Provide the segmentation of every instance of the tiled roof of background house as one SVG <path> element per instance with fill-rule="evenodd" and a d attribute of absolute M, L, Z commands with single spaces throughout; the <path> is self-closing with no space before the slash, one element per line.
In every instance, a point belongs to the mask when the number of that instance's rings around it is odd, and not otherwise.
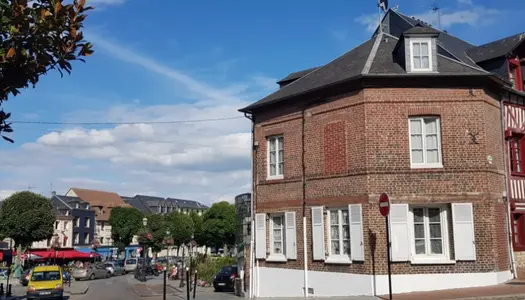
<path fill-rule="evenodd" d="M 135 197 L 131 197 L 121 196 L 122 199 L 127 203 L 140 211 L 144 214 L 148 214 L 152 212 L 151 210 L 146 203 L 139 198 Z"/>
<path fill-rule="evenodd" d="M 505 56 L 510 52 L 524 40 L 525 40 L 525 32 L 515 35 L 482 45 L 468 49 L 467 53 L 472 59 L 478 63 L 484 61 L 503 56 Z"/>
<path fill-rule="evenodd" d="M 73 191 L 79 198 L 88 203 L 93 207 L 102 207 L 102 211 L 96 211 L 96 216 L 97 220 L 108 221 L 112 207 L 131 207 L 131 205 L 127 204 L 117 193 L 104 191 L 86 189 L 76 188 L 71 188 L 70 191 Z"/>
<path fill-rule="evenodd" d="M 179 208 L 198 209 L 208 209 L 209 207 L 197 201 L 190 200 L 186 200 L 173 198 L 166 198 L 166 200 L 175 203 Z"/>

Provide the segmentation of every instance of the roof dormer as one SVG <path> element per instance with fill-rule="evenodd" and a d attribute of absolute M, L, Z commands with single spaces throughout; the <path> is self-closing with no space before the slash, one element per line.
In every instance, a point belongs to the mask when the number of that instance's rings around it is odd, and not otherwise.
<path fill-rule="evenodd" d="M 429 27 L 416 26 L 406 30 L 403 34 L 403 38 L 400 42 L 404 41 L 405 67 L 407 73 L 431 73 L 438 72 L 437 55 L 437 38 L 440 32 L 434 29 Z"/>

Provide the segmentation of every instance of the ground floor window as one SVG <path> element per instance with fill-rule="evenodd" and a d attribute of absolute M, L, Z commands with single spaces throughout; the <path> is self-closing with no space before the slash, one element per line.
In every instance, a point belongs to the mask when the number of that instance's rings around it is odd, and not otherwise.
<path fill-rule="evenodd" d="M 525 251 L 525 217 L 523 213 L 513 213 L 512 216 L 512 226 L 513 240 L 513 244 L 514 250 L 519 251 Z"/>

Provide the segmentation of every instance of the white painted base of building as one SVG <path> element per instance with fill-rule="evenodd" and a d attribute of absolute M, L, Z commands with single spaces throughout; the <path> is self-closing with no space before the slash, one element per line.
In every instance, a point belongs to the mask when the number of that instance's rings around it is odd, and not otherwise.
<path fill-rule="evenodd" d="M 392 285 L 393 293 L 403 293 L 473 287 L 496 285 L 512 279 L 511 271 L 502 272 L 478 273 L 419 274 L 403 275 L 392 275 Z M 313 289 L 313 296 L 325 297 L 332 296 L 371 296 L 388 294 L 388 275 L 371 275 L 343 273 L 308 271 L 308 282 L 309 288 Z M 256 297 L 303 297 L 304 277 L 304 271 L 300 270 L 260 267 L 255 273 L 256 278 L 255 293 Z"/>

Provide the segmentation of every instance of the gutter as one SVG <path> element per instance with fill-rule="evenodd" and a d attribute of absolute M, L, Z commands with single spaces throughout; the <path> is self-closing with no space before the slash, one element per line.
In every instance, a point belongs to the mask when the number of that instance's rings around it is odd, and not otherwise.
<path fill-rule="evenodd" d="M 502 142 L 503 149 L 504 167 L 504 176 L 505 188 L 503 197 L 506 208 L 507 227 L 508 239 L 507 238 L 509 253 L 509 261 L 512 274 L 514 279 L 517 278 L 516 264 L 514 254 L 512 240 L 513 239 L 512 232 L 512 216 L 510 206 L 509 195 L 509 191 L 508 164 L 507 149 L 506 145 L 505 134 L 505 115 L 504 111 L 505 107 L 505 99 L 502 94 L 502 98 L 500 102 L 500 118 L 501 122 Z"/>
<path fill-rule="evenodd" d="M 255 273 L 255 257 L 254 253 L 255 245 L 255 207 L 256 197 L 257 181 L 256 183 L 257 174 L 256 161 L 258 148 L 255 144 L 255 139 L 254 132 L 255 124 L 253 116 L 248 114 L 247 112 L 244 112 L 244 116 L 251 121 L 252 125 L 251 132 L 251 144 L 252 152 L 251 150 L 252 161 L 251 165 L 252 179 L 252 185 L 250 209 L 251 220 L 250 237 L 250 272 L 249 295 L 250 299 L 255 297 L 254 288 L 256 282 Z"/>

